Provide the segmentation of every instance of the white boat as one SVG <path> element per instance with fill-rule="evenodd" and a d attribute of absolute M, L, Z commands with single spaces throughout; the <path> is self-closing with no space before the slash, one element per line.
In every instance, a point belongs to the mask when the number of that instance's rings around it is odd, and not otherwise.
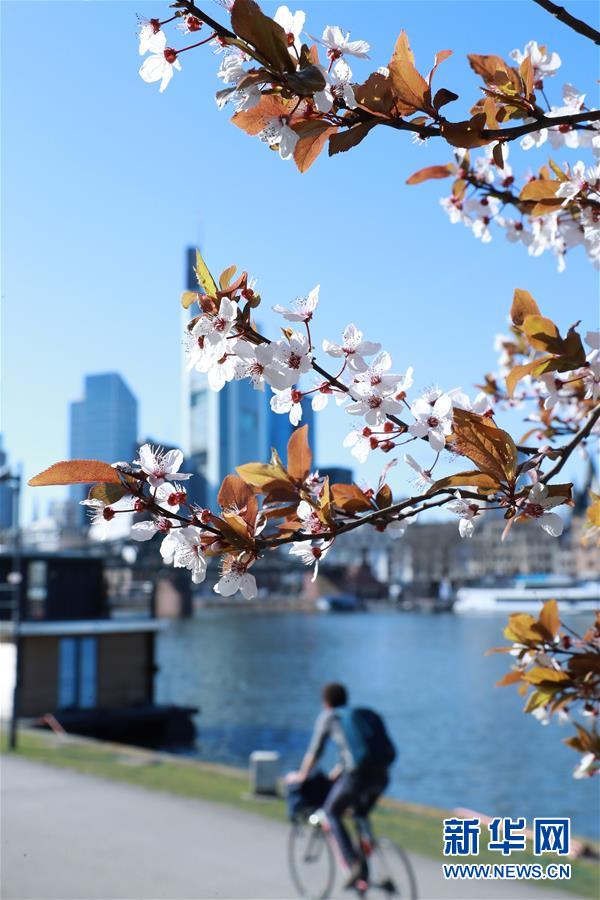
<path fill-rule="evenodd" d="M 600 609 L 600 581 L 577 582 L 567 578 L 535 576 L 518 576 L 511 580 L 503 580 L 494 584 L 483 583 L 477 586 L 463 587 L 457 591 L 453 611 L 460 614 L 471 613 L 495 613 L 508 614 L 516 612 L 539 613 L 542 603 L 551 599 L 557 600 L 560 613 L 568 613 L 591 612 Z"/>

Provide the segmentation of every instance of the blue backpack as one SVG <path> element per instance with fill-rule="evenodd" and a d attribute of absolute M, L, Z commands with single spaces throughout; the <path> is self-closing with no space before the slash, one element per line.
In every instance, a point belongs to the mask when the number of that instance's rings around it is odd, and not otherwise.
<path fill-rule="evenodd" d="M 373 710 L 366 708 L 350 708 L 339 711 L 341 723 L 357 769 L 361 769 L 390 766 L 396 758 L 396 749 L 389 736 L 382 718 Z"/>

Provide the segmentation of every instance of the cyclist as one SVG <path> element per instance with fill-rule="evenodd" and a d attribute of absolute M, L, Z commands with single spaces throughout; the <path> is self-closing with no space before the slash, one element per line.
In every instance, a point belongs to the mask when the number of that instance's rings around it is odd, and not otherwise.
<path fill-rule="evenodd" d="M 331 831 L 349 868 L 349 875 L 344 887 L 350 889 L 358 880 L 367 880 L 366 864 L 359 858 L 342 818 L 350 808 L 363 817 L 368 814 L 388 784 L 388 769 L 397 754 L 379 714 L 367 709 L 348 707 L 348 692 L 342 684 L 332 682 L 323 686 L 321 695 L 323 708 L 316 721 L 311 741 L 298 772 L 289 773 L 287 783 L 298 783 L 306 781 L 330 738 L 335 743 L 340 760 L 329 775 L 334 782 L 323 805 Z"/>

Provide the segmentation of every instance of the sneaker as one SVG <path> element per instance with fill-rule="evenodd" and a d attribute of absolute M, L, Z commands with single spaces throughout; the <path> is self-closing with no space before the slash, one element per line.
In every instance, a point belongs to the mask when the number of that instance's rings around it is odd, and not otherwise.
<path fill-rule="evenodd" d="M 367 881 L 367 872 L 366 867 L 362 861 L 356 860 L 351 866 L 346 880 L 343 885 L 343 889 L 346 890 L 350 889 L 356 886 L 357 882 L 362 880 Z"/>

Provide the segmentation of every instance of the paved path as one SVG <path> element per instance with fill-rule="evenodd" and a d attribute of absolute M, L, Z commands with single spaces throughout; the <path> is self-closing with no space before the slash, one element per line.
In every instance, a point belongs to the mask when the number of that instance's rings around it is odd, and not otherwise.
<path fill-rule="evenodd" d="M 220 897 L 229 900 L 288 900 L 294 896 L 286 866 L 286 826 L 224 806 L 174 796 L 97 778 L 4 755 L 1 762 L 2 802 L 2 900 L 87 900 L 93 898 L 104 900 L 215 900 Z M 519 884 L 443 881 L 439 863 L 413 855 L 421 899 L 486 900 L 493 897 L 509 900 L 542 900 L 564 896 Z"/>

